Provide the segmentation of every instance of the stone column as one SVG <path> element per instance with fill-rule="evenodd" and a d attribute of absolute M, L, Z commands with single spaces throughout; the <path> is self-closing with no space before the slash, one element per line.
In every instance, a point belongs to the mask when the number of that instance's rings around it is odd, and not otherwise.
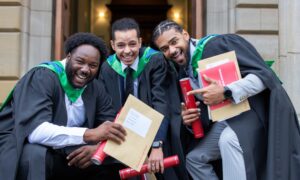
<path fill-rule="evenodd" d="M 30 9 L 28 0 L 0 0 L 0 106 L 2 102 L 3 102 L 22 74 L 21 72 L 25 65 L 28 53 L 28 35 L 29 29 L 28 25 L 29 9 Z"/>
<path fill-rule="evenodd" d="M 203 26 L 205 26 L 204 23 L 205 22 L 204 17 L 204 11 L 203 13 L 204 5 L 204 0 L 191 0 L 190 3 L 191 4 L 190 11 L 191 11 L 190 14 L 189 18 L 192 23 L 190 33 L 191 37 L 198 39 L 203 37 L 204 35 L 204 30 Z"/>
<path fill-rule="evenodd" d="M 206 22 L 206 34 L 222 34 L 229 33 L 229 25 L 230 27 L 229 20 L 229 0 L 207 0 L 206 3 Z"/>
<path fill-rule="evenodd" d="M 52 20 L 53 16 L 53 12 L 52 10 L 54 1 L 50 0 L 30 0 L 30 13 L 29 22 L 23 22 L 25 23 L 29 23 L 29 48 L 27 64 L 26 68 L 21 71 L 23 73 L 27 72 L 31 68 L 42 62 L 47 60 L 51 60 L 52 48 L 52 40 L 53 36 L 52 29 L 53 25 Z"/>
<path fill-rule="evenodd" d="M 287 91 L 295 107 L 299 120 L 300 114 L 300 100 L 299 96 L 300 88 L 300 82 L 299 78 L 300 70 L 300 21 L 299 23 L 300 15 L 300 0 L 279 0 L 279 18 L 280 22 L 279 29 L 280 41 L 279 46 L 280 50 L 279 57 L 280 58 L 279 63 L 279 73 L 280 77 L 283 82 L 283 85 Z"/>

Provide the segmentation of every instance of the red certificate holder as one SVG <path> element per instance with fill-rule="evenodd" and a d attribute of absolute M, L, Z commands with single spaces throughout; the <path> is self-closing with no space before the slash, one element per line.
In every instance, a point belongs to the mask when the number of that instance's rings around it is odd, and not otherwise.
<path fill-rule="evenodd" d="M 107 156 L 105 152 L 103 151 L 107 141 L 105 140 L 106 141 L 102 141 L 99 146 L 95 153 L 94 154 L 91 159 L 92 162 L 97 165 L 101 165 L 106 157 Z"/>
<path fill-rule="evenodd" d="M 146 164 L 144 164 L 139 172 L 133 169 L 129 168 L 124 169 L 119 171 L 120 177 L 122 180 L 125 179 L 126 179 L 140 175 L 144 175 L 143 174 L 148 172 L 148 165 Z M 167 168 L 175 166 L 179 164 L 179 159 L 177 155 L 172 156 L 168 157 L 163 160 L 164 168 Z"/>
<path fill-rule="evenodd" d="M 99 165 L 101 165 L 106 157 L 107 157 L 107 155 L 104 151 L 104 148 L 107 142 L 107 140 L 103 140 L 105 141 L 100 142 L 100 144 L 96 151 L 92 157 L 91 160 L 94 164 Z M 118 114 L 116 116 L 114 120 L 114 122 L 115 122 L 117 118 L 118 118 L 121 111 L 121 109 Z"/>
<path fill-rule="evenodd" d="M 192 89 L 189 78 L 182 78 L 184 79 L 180 79 L 180 83 L 182 94 L 184 98 L 187 109 L 193 108 L 197 108 L 196 101 L 195 102 L 195 97 L 192 95 L 187 95 L 187 92 L 191 91 Z M 196 138 L 200 138 L 204 136 L 204 132 L 203 127 L 201 122 L 200 117 L 192 123 L 192 128 L 194 133 L 194 137 Z"/>

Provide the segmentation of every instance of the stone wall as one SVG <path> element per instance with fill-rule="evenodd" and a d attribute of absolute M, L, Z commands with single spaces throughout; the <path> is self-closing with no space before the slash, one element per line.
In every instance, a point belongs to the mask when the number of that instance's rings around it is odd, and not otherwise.
<path fill-rule="evenodd" d="M 275 0 L 225 0 L 221 1 L 217 0 L 208 0 L 207 3 L 207 30 L 206 28 L 207 34 L 217 33 L 215 34 L 234 33 L 239 34 L 245 38 L 253 44 L 257 49 L 264 59 L 272 59 L 277 62 L 279 53 L 278 46 L 279 48 L 278 41 L 278 28 L 279 21 L 278 14 L 278 2 Z M 272 67 L 277 71 L 278 71 L 277 63 Z"/>
<path fill-rule="evenodd" d="M 207 34 L 215 33 L 219 34 L 228 33 L 235 33 L 242 36 L 252 43 L 265 60 L 274 59 L 275 63 L 272 67 L 278 75 L 282 81 L 284 86 L 294 105 L 298 115 L 298 119 L 300 116 L 300 100 L 299 96 L 300 88 L 300 82 L 297 78 L 300 73 L 300 25 L 299 21 L 300 13 L 300 0 L 225 0 L 221 1 L 217 0 L 209 0 L 207 3 L 207 19 L 206 27 Z"/>
<path fill-rule="evenodd" d="M 280 42 L 279 46 L 280 48 L 279 59 L 280 57 L 279 64 L 280 69 L 279 74 L 283 82 L 283 85 L 287 91 L 293 103 L 298 114 L 298 118 L 300 121 L 300 82 L 299 78 L 300 70 L 300 24 L 299 20 L 300 16 L 300 0 L 279 0 L 279 19 L 280 23 L 279 30 Z"/>
<path fill-rule="evenodd" d="M 53 0 L 0 0 L 0 104 L 3 102 L 7 95 L 18 80 L 28 69 L 43 61 L 51 59 L 52 39 L 52 18 L 53 14 L 52 12 Z"/>

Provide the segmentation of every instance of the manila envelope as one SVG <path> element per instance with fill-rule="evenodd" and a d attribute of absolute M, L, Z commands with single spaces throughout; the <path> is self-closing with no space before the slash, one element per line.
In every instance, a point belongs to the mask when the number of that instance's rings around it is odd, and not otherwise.
<path fill-rule="evenodd" d="M 214 121 L 218 121 L 225 120 L 240 114 L 243 112 L 250 110 L 250 106 L 248 101 L 247 99 L 237 104 L 231 103 L 226 105 L 221 108 L 214 110 L 210 110 L 211 119 Z M 221 62 L 223 61 L 228 61 L 226 60 L 233 61 L 235 64 L 239 80 L 240 79 L 241 79 L 240 69 L 239 68 L 235 52 L 234 51 L 230 51 L 230 52 L 225 53 L 215 56 L 205 59 L 198 61 L 198 69 L 201 75 L 201 71 L 206 69 L 213 64 L 223 63 Z"/>
<path fill-rule="evenodd" d="M 121 111 L 119 116 L 115 122 L 123 125 L 127 133 L 125 141 L 120 144 L 118 144 L 112 141 L 108 141 L 103 151 L 110 156 L 116 159 L 135 170 L 139 172 L 147 156 L 149 150 L 156 135 L 164 116 L 147 105 L 135 97 L 131 95 L 129 95 Z"/>

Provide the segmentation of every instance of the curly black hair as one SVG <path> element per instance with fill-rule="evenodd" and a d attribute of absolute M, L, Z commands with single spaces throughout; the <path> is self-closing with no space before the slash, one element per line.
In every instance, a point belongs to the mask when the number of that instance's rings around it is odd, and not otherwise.
<path fill-rule="evenodd" d="M 104 62 L 106 59 L 108 55 L 108 50 L 106 45 L 104 41 L 99 37 L 91 33 L 84 32 L 80 32 L 72 35 L 66 40 L 64 46 L 65 54 L 72 53 L 73 49 L 74 50 L 81 45 L 85 45 L 84 44 L 93 46 L 94 47 L 98 50 L 101 56 L 100 61 L 100 62 Z"/>

